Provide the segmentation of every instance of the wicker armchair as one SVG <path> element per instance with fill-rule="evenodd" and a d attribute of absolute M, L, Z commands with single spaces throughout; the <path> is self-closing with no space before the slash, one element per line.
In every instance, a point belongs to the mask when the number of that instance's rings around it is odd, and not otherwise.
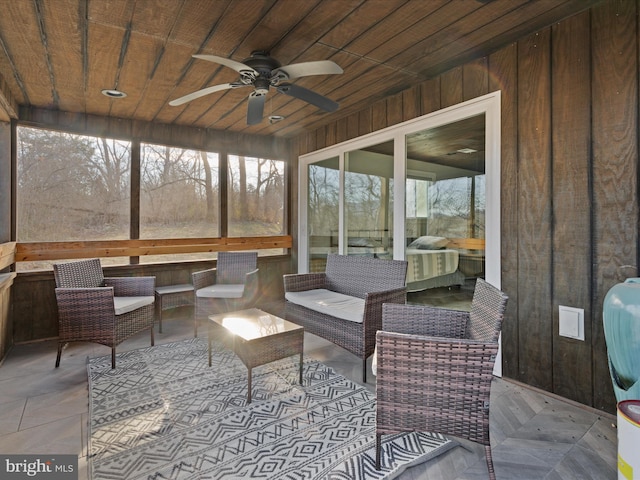
<path fill-rule="evenodd" d="M 53 265 L 56 285 L 55 291 L 58 309 L 59 325 L 59 336 L 57 357 L 55 367 L 59 367 L 63 347 L 66 343 L 78 341 L 93 342 L 112 347 L 112 368 L 115 368 L 115 360 L 116 346 L 131 336 L 145 329 L 149 329 L 151 337 L 151 345 L 154 346 L 154 299 L 155 277 L 104 277 L 99 258 Z"/>
<path fill-rule="evenodd" d="M 470 313 L 430 307 L 386 304 L 383 308 L 383 330 L 377 333 L 377 372 L 376 469 L 381 467 L 381 435 L 411 431 L 431 431 L 467 439 L 485 445 L 485 454 L 490 478 L 495 479 L 489 436 L 489 403 L 493 369 L 498 348 L 498 340 L 507 300 L 506 294 L 479 278 L 476 284 Z"/>
<path fill-rule="evenodd" d="M 209 316 L 209 315 L 248 308 L 252 307 L 256 300 L 259 292 L 259 286 L 257 262 L 257 252 L 219 252 L 215 268 L 192 273 L 192 281 L 195 293 L 194 336 L 197 337 L 198 321 Z"/>

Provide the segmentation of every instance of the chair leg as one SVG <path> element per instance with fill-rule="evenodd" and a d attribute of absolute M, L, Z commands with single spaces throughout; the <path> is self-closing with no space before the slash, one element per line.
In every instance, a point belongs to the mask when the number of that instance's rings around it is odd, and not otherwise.
<path fill-rule="evenodd" d="M 60 363 L 63 344 L 64 343 L 60 342 L 58 344 L 57 357 L 55 365 L 55 368 L 58 368 Z"/>
<path fill-rule="evenodd" d="M 381 464 L 380 466 L 381 460 L 381 436 L 380 434 L 376 434 L 376 453 L 375 466 L 376 470 L 380 470 Z"/>
<path fill-rule="evenodd" d="M 486 444 L 485 449 L 485 454 L 487 466 L 488 467 L 489 477 L 490 480 L 496 480 L 496 477 L 492 459 L 491 446 Z"/>
<path fill-rule="evenodd" d="M 116 367 L 116 348 L 114 347 L 112 347 L 112 369 L 115 369 Z"/>
<path fill-rule="evenodd" d="M 367 366 L 366 362 L 367 362 L 366 358 L 364 358 L 362 364 L 363 370 L 362 368 L 363 374 L 363 383 L 366 383 L 367 371 Z"/>
<path fill-rule="evenodd" d="M 155 339 L 154 338 L 154 327 L 153 322 L 150 329 L 151 341 L 151 346 L 154 346 Z"/>

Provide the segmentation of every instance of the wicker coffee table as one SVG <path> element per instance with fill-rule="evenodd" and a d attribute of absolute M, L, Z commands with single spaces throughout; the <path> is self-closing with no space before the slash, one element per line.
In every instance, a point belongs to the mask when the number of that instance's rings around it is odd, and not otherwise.
<path fill-rule="evenodd" d="M 258 309 L 253 308 L 244 310 L 209 316 L 210 321 L 221 326 L 233 334 L 233 347 L 234 351 L 248 369 L 248 388 L 247 403 L 251 403 L 252 395 L 252 368 L 294 355 L 299 355 L 299 381 L 302 385 L 303 348 L 304 328 L 281 318 Z M 209 328 L 209 366 L 211 366 L 211 349 L 212 337 L 211 328 Z"/>

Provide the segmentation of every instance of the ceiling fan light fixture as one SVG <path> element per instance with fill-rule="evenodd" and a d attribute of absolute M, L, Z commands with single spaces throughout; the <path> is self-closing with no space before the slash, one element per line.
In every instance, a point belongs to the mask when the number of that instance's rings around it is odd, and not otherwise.
<path fill-rule="evenodd" d="M 125 92 L 115 89 L 104 89 L 100 92 L 104 95 L 110 98 L 124 98 L 128 96 Z"/>

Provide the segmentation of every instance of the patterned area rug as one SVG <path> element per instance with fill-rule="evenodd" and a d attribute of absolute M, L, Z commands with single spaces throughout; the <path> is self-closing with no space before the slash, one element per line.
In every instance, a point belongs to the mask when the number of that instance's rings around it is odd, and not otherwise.
<path fill-rule="evenodd" d="M 88 359 L 90 406 L 90 475 L 93 480 L 117 479 L 182 480 L 259 478 L 270 479 L 392 479 L 406 468 L 445 452 L 458 443 L 436 434 L 383 435 L 383 470 L 375 471 L 375 396 L 359 385 L 339 375 L 323 364 L 305 359 L 303 385 L 297 383 L 299 377 L 297 356 L 253 369 L 253 401 L 247 406 L 247 370 L 238 358 L 221 344 L 213 344 L 213 367 L 207 367 L 207 340 L 199 338 L 118 354 L 116 370 L 111 370 L 110 356 Z"/>

